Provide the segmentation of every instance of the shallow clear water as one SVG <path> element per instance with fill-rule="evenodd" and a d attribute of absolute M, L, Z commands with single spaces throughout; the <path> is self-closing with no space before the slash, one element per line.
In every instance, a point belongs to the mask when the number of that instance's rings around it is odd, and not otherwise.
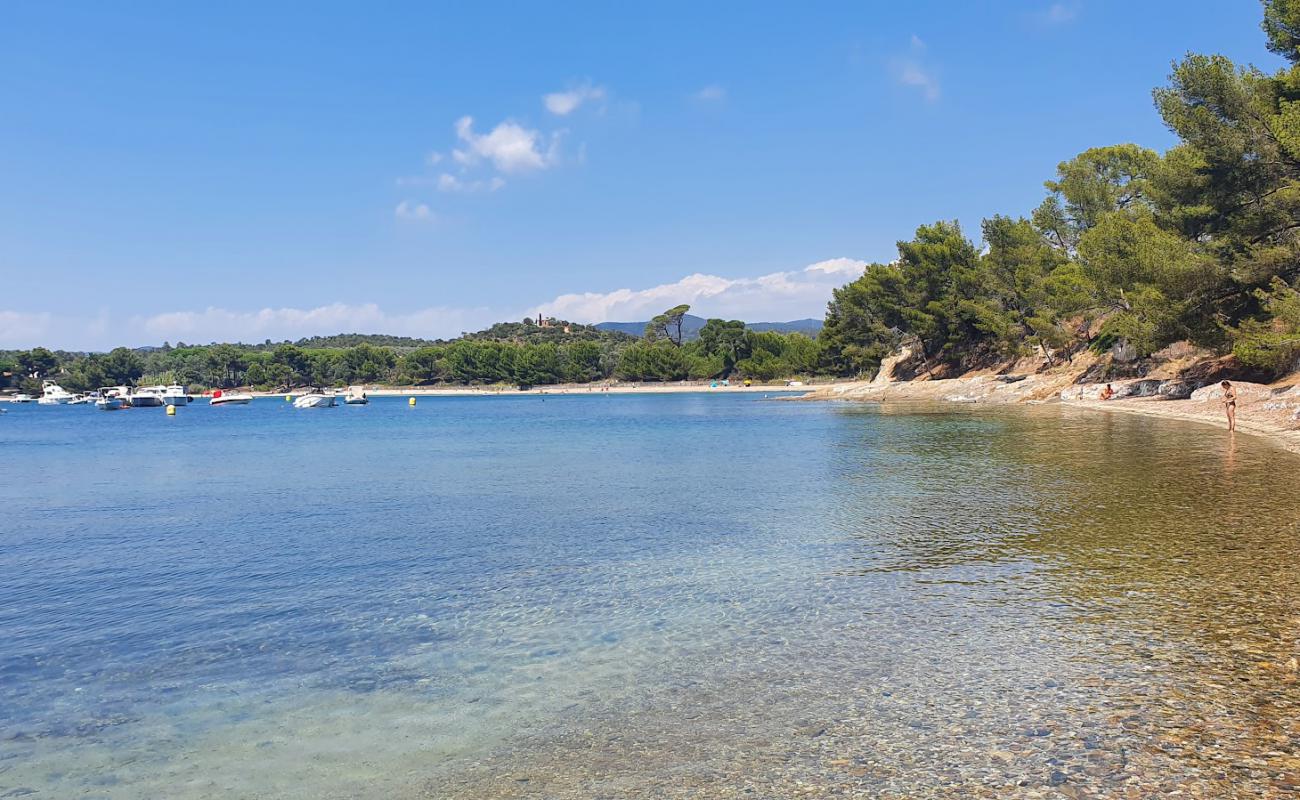
<path fill-rule="evenodd" d="M 1261 441 L 1200 426 L 1047 407 L 1009 410 L 765 402 L 760 395 L 575 395 L 378 399 L 369 406 L 299 411 L 276 399 L 241 407 L 104 411 L 11 405 L 0 426 L 0 796 L 29 789 L 32 797 L 536 797 L 789 795 L 800 785 L 847 796 L 1122 796 L 1125 791 L 1252 797 L 1300 785 L 1297 667 L 1298 459 Z"/>

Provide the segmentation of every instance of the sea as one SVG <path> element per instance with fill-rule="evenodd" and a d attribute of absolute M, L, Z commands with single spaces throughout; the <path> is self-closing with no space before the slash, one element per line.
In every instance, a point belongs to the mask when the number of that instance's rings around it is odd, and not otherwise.
<path fill-rule="evenodd" d="M 793 402 L 779 393 L 616 394 L 584 392 L 372 399 L 369 405 L 301 410 L 276 397 L 241 406 L 122 410 L 6 404 L 0 419 L 0 797 L 60 798 L 953 797 L 1267 796 L 1300 787 L 1300 491 L 1300 459 L 1262 439 L 1202 425 L 1071 408 Z"/>

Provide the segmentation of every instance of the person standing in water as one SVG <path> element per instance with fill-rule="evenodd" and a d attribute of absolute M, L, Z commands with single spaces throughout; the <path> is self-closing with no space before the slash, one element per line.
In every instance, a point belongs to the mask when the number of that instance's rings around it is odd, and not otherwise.
<path fill-rule="evenodd" d="M 1236 392 L 1229 381 L 1224 380 L 1220 383 L 1223 390 L 1223 402 L 1228 422 L 1228 428 L 1230 432 L 1235 432 L 1236 396 Z"/>

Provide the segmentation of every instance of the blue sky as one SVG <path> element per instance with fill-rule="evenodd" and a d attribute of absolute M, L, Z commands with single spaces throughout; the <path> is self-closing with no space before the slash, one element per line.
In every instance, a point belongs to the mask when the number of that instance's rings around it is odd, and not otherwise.
<path fill-rule="evenodd" d="M 1152 108 L 1150 93 L 1185 51 L 1215 52 L 1273 69 L 1277 62 L 1263 49 L 1259 5 L 1249 0 L 1025 2 L 375 4 L 325 3 L 0 3 L 0 346 L 84 348 L 221 339 L 252 341 L 347 331 L 447 336 L 540 309 L 580 321 L 641 318 L 678 302 L 691 302 L 699 313 L 759 320 L 822 316 L 831 287 L 850 280 L 862 261 L 891 260 L 895 242 L 928 221 L 957 218 L 976 237 L 980 219 L 993 213 L 1024 214 L 1037 204 L 1056 164 L 1087 147 L 1128 141 L 1163 149 L 1173 141 Z"/>

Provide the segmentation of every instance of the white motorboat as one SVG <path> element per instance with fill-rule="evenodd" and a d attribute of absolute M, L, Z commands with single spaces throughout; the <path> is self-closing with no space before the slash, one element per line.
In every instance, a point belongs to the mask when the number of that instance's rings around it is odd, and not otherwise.
<path fill-rule="evenodd" d="M 10 400 L 10 402 L 17 403 L 29 403 L 34 402 L 34 399 L 29 395 L 25 393 L 20 393 L 13 396 Z"/>
<path fill-rule="evenodd" d="M 107 411 L 123 409 L 130 406 L 129 397 L 130 388 L 123 386 L 116 387 L 103 387 L 96 392 L 97 398 L 94 403 L 98 409 Z"/>
<path fill-rule="evenodd" d="M 74 395 L 74 399 L 68 401 L 68 405 L 87 405 L 94 404 L 99 398 L 98 393 L 90 393 L 86 394 L 80 394 Z"/>
<path fill-rule="evenodd" d="M 296 398 L 293 403 L 295 408 L 317 408 L 334 407 L 336 404 L 336 395 L 331 391 L 327 392 L 326 390 L 314 389 L 303 395 Z"/>
<path fill-rule="evenodd" d="M 37 402 L 43 405 L 59 405 L 66 404 L 75 399 L 75 395 L 67 391 L 52 380 L 45 380 L 42 384 L 42 395 Z"/>
<path fill-rule="evenodd" d="M 228 393 L 219 389 L 214 391 L 212 397 L 209 402 L 209 406 L 242 405 L 250 404 L 253 399 L 252 395 L 247 393 Z"/>
<path fill-rule="evenodd" d="M 184 406 L 191 402 L 193 398 L 187 394 L 184 385 L 174 384 L 163 388 L 161 396 L 164 403 L 170 406 Z"/>
<path fill-rule="evenodd" d="M 163 394 L 166 387 L 158 386 L 151 387 L 140 387 L 135 389 L 130 395 L 130 405 L 133 407 L 158 407 L 164 405 Z"/>
<path fill-rule="evenodd" d="M 368 404 L 368 398 L 363 387 L 354 386 L 349 388 L 344 399 L 344 403 L 348 405 L 361 405 Z"/>

